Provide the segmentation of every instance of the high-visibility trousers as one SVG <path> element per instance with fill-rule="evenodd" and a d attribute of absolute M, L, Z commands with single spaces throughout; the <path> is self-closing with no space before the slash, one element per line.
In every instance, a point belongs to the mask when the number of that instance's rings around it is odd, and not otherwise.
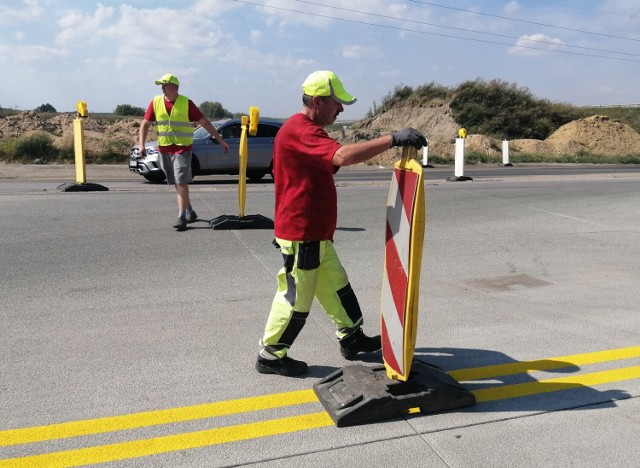
<path fill-rule="evenodd" d="M 284 357 L 305 324 L 314 296 L 337 328 L 336 335 L 341 340 L 363 324 L 363 316 L 357 299 L 331 241 L 314 241 L 308 242 L 277 239 L 285 264 L 278 274 L 278 289 L 275 295 L 265 329 L 261 344 L 266 351 L 279 358 Z"/>

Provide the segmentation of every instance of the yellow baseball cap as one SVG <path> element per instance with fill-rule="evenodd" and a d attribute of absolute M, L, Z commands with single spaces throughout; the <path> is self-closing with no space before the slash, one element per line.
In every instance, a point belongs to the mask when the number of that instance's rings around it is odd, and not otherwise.
<path fill-rule="evenodd" d="M 179 86 L 179 81 L 178 77 L 172 74 L 165 74 L 159 79 L 155 81 L 155 84 L 158 85 L 169 84 L 173 84 L 177 86 Z"/>
<path fill-rule="evenodd" d="M 312 73 L 307 77 L 302 86 L 304 94 L 311 96 L 331 96 L 342 104 L 349 105 L 354 103 L 358 99 L 346 91 L 340 79 L 332 71 L 317 71 Z"/>

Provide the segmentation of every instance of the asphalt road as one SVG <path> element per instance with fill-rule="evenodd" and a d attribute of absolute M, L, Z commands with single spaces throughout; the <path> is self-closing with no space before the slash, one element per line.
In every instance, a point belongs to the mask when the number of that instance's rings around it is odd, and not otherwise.
<path fill-rule="evenodd" d="M 269 230 L 211 230 L 207 222 L 221 214 L 238 214 L 236 185 L 225 178 L 198 181 L 192 187 L 193 202 L 201 220 L 181 234 L 169 227 L 176 215 L 175 195 L 168 187 L 142 183 L 136 174 L 109 175 L 106 168 L 87 167 L 87 181 L 104 184 L 110 191 L 71 193 L 56 191 L 57 184 L 73 181 L 73 169 L 59 168 L 56 174 L 37 172 L 10 175 L 12 168 L 0 165 L 0 297 L 0 466 L 83 466 L 101 463 L 112 467 L 324 466 L 491 467 L 636 466 L 640 457 L 637 435 L 640 430 L 640 320 L 638 309 L 640 266 L 640 170 L 628 166 L 616 173 L 528 174 L 473 174 L 473 182 L 447 182 L 443 176 L 425 181 L 427 209 L 415 359 L 440 366 L 477 397 L 476 406 L 434 414 L 416 413 L 354 427 L 336 428 L 311 390 L 313 383 L 346 365 L 380 363 L 379 354 L 361 364 L 342 360 L 331 323 L 316 304 L 290 355 L 309 362 L 310 374 L 302 379 L 260 375 L 253 368 L 281 260 Z M 379 328 L 385 211 L 389 180 L 346 173 L 338 182 L 339 220 L 335 243 L 364 311 L 368 334 Z M 248 184 L 246 214 L 273 215 L 273 183 Z"/>

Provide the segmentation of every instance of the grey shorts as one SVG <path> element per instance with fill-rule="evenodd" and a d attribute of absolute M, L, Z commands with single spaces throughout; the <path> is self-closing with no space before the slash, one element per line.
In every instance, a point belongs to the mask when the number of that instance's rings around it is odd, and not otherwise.
<path fill-rule="evenodd" d="M 186 151 L 178 154 L 166 153 L 159 153 L 159 163 L 161 168 L 165 174 L 167 179 L 167 184 L 171 185 L 176 184 L 188 184 L 193 181 L 191 169 L 191 165 L 192 151 Z"/>

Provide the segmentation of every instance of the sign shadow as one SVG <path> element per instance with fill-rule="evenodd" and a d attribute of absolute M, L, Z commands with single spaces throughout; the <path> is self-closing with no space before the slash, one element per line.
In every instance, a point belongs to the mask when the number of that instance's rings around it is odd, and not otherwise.
<path fill-rule="evenodd" d="M 532 361 L 519 361 L 501 352 L 483 349 L 447 348 L 416 348 L 414 359 L 442 368 L 476 396 L 477 402 L 475 406 L 459 410 L 469 412 L 494 412 L 498 411 L 511 412 L 523 411 L 544 412 L 571 409 L 594 409 L 617 406 L 614 401 L 632 397 L 626 391 L 613 389 L 601 391 L 578 382 L 578 378 L 574 379 L 564 378 L 586 373 L 578 366 L 572 363 L 553 359 L 544 359 Z"/>

